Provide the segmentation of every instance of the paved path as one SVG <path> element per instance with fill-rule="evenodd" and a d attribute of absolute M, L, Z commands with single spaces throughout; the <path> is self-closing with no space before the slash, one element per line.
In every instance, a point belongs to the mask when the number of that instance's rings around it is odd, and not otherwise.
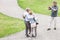
<path fill-rule="evenodd" d="M 27 38 L 25 37 L 25 31 L 20 32 L 16 33 L 9 36 L 3 37 L 3 38 L 0 38 L 0 40 L 60 40 L 60 17 L 57 18 L 58 20 L 57 20 L 57 30 L 55 31 L 55 30 L 53 30 L 53 28 L 52 29 L 51 31 L 48 31 L 46 30 L 48 28 L 48 25 L 51 18 L 49 16 L 45 16 L 46 15 L 36 14 L 37 17 L 38 17 L 38 22 L 39 22 L 39 24 L 37 28 L 37 34 L 39 35 L 36 38 Z M 3 12 L 5 15 L 11 16 L 11 17 L 20 18 L 22 19 L 22 14 L 25 11 L 22 9 L 17 5 L 17 1 L 16 0 L 0 0 L 0 12 Z M 53 26 L 52 27 L 53 27 Z"/>
<path fill-rule="evenodd" d="M 22 18 L 22 14 L 24 13 L 24 10 L 19 7 L 17 3 L 17 0 L 0 0 L 0 12 L 4 13 L 6 15 L 17 18 Z"/>

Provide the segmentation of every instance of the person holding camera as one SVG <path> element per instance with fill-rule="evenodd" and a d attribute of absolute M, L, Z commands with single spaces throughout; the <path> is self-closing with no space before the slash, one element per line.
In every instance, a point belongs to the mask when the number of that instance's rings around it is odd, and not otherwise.
<path fill-rule="evenodd" d="M 57 2 L 55 1 L 53 1 L 53 6 L 52 7 L 48 7 L 49 10 L 51 10 L 51 21 L 49 26 L 50 26 L 48 29 L 46 30 L 51 30 L 51 28 L 49 28 L 51 27 L 53 20 L 54 22 L 54 30 L 56 30 L 56 18 L 58 13 L 58 9 Z"/>

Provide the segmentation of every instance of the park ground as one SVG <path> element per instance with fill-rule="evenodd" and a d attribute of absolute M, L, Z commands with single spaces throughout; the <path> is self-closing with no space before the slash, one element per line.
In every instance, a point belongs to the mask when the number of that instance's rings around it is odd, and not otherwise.
<path fill-rule="evenodd" d="M 53 6 L 52 5 L 53 0 L 17 0 L 18 4 L 21 8 L 25 9 L 28 8 L 26 7 L 31 8 L 32 11 L 36 13 L 46 15 L 50 15 L 51 13 L 48 9 L 49 6 Z M 60 0 L 56 0 L 58 5 L 59 9 L 60 10 Z M 60 11 L 58 13 L 59 17 L 60 15 Z"/>
<path fill-rule="evenodd" d="M 42 7 L 40 12 L 37 11 L 34 11 L 34 10 L 37 10 L 37 8 L 33 10 L 32 8 L 30 7 L 36 14 L 37 17 L 38 17 L 38 22 L 39 22 L 39 24 L 37 28 L 37 33 L 38 34 L 36 38 L 27 38 L 25 37 L 25 31 L 22 31 L 23 29 L 26 29 L 24 28 L 24 21 L 20 19 L 22 18 L 22 15 L 21 14 L 23 14 L 24 10 L 23 9 L 25 9 L 26 7 L 24 8 L 24 3 L 23 6 L 20 7 L 20 5 L 23 5 L 19 3 L 22 3 L 25 2 L 26 0 L 21 0 L 21 2 L 20 2 L 20 0 L 19 1 L 17 5 L 17 0 L 0 0 L 0 4 L 2 5 L 0 6 L 0 10 L 2 12 L 2 14 L 0 13 L 1 14 L 0 16 L 2 17 L 0 18 L 2 20 L 0 25 L 1 25 L 0 27 L 1 27 L 1 33 L 2 35 L 1 36 L 2 38 L 0 38 L 0 40 L 60 40 L 60 27 L 59 26 L 60 26 L 60 17 L 57 17 L 57 30 L 55 30 L 53 29 L 53 24 L 52 27 L 51 27 L 52 29 L 50 31 L 47 31 L 48 25 L 50 23 L 51 17 L 46 15 L 50 15 L 50 14 L 48 14 L 48 13 L 50 13 L 50 11 L 47 11 L 45 10 L 45 8 L 43 9 Z M 35 2 L 37 2 L 37 0 L 34 0 Z M 58 0 L 58 3 L 60 3 L 60 1 Z M 33 0 L 31 0 L 31 1 L 29 0 L 30 2 L 33 1 Z M 45 12 L 46 11 L 46 13 L 43 13 L 43 11 Z M 45 14 L 45 15 L 42 15 L 42 14 Z M 40 3 L 39 1 L 38 3 Z M 36 3 L 36 5 L 38 4 Z M 46 7 L 47 8 L 48 6 Z M 46 0 L 48 2 L 48 1 Z M 33 4 L 33 2 L 32 3 Z M 19 6 L 18 5 L 19 4 Z M 44 10 L 42 11 L 42 10 Z M 11 16 L 9 17 L 9 16 Z M 2 27 L 3 26 L 3 28 Z M 41 0 L 42 1 L 42 0 Z M 50 0 L 51 1 L 51 0 Z M 49 3 L 50 3 L 50 2 Z M 43 3 L 44 4 L 44 3 Z M 58 4 L 59 5 L 59 4 Z M 9 5 L 9 6 L 8 6 Z M 38 8 L 39 9 L 39 8 Z M 47 14 L 46 13 L 47 13 Z M 5 15 L 4 15 L 5 14 Z M 7 16 L 8 15 L 8 16 Z M 16 28 L 17 27 L 17 28 Z M 8 36 L 9 35 L 9 36 Z"/>
<path fill-rule="evenodd" d="M 14 33 L 19 32 L 25 29 L 24 23 L 23 20 L 17 18 L 13 18 L 5 15 L 1 13 L 0 14 L 0 37 L 8 36 L 9 35 Z"/>

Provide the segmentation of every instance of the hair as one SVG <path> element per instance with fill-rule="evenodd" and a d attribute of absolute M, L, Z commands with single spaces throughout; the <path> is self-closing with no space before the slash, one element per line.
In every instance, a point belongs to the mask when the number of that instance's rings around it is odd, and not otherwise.
<path fill-rule="evenodd" d="M 30 9 L 31 8 L 26 8 L 26 11 L 29 11 Z"/>
<path fill-rule="evenodd" d="M 34 13 L 30 10 L 29 13 L 32 14 Z"/>
<path fill-rule="evenodd" d="M 57 2 L 55 1 L 52 2 L 57 4 Z"/>

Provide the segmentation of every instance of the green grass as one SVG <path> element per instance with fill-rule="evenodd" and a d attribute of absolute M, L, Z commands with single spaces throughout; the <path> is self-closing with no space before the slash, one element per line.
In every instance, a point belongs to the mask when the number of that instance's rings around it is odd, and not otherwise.
<path fill-rule="evenodd" d="M 15 18 L 10 17 L 2 14 L 1 12 L 0 15 L 0 37 L 9 36 L 7 35 L 13 34 L 17 32 L 19 32 L 25 29 L 25 26 L 23 20 L 22 20 Z"/>
<path fill-rule="evenodd" d="M 32 10 L 36 13 L 47 15 L 50 15 L 50 10 L 49 12 L 48 7 L 52 5 L 53 0 L 17 0 L 19 6 L 23 8 L 24 9 L 28 7 L 32 9 L 30 10 Z M 60 6 L 60 0 L 56 0 L 58 3 L 59 8 Z M 60 13 L 59 11 L 58 13 Z M 59 15 L 60 17 L 60 14 Z"/>

